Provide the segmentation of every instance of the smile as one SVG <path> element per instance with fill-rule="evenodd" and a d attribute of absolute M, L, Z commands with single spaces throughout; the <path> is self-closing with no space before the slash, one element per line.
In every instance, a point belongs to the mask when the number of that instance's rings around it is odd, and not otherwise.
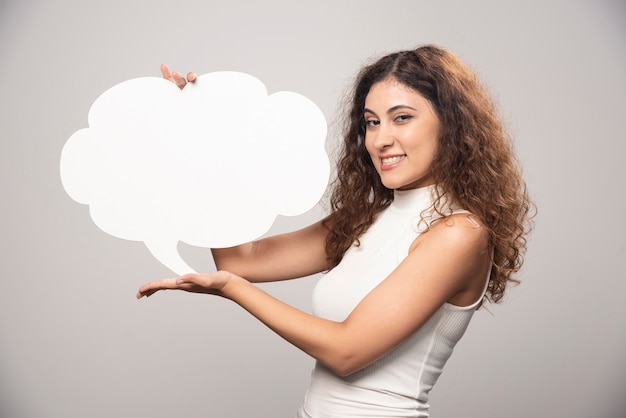
<path fill-rule="evenodd" d="M 381 158 L 381 162 L 383 166 L 386 166 L 394 164 L 399 162 L 403 160 L 403 159 L 407 157 L 404 155 L 400 155 L 402 156 L 397 156 Z"/>

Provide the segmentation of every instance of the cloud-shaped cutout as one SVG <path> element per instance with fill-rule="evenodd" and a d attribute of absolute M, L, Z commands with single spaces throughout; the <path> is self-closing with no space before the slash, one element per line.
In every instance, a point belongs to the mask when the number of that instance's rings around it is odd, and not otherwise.
<path fill-rule="evenodd" d="M 317 204 L 326 189 L 330 171 L 328 157 L 324 149 L 327 127 L 323 114 L 311 100 L 297 93 L 284 91 L 269 95 L 263 83 L 251 75 L 237 72 L 215 72 L 202 75 L 181 90 L 169 81 L 154 77 L 138 78 L 121 83 L 104 92 L 92 105 L 88 115 L 89 128 L 79 130 L 70 137 L 62 150 L 60 167 L 62 184 L 71 198 L 89 206 L 92 219 L 98 227 L 109 234 L 126 240 L 143 241 L 157 259 L 177 274 L 193 272 L 176 251 L 178 242 L 209 248 L 229 247 L 253 240 L 267 232 L 278 215 L 295 216 L 306 212 Z"/>

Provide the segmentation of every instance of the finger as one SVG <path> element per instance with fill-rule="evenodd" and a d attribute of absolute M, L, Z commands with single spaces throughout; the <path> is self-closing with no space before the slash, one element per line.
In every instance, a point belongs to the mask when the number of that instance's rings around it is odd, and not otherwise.
<path fill-rule="evenodd" d="M 138 289 L 137 297 L 139 298 L 142 296 L 149 296 L 157 291 L 161 290 L 170 289 L 177 289 L 178 287 L 177 282 L 176 284 L 176 279 L 160 279 L 162 280 L 155 281 L 145 284 Z"/>
<path fill-rule="evenodd" d="M 172 71 L 172 76 L 175 83 L 180 89 L 183 89 L 187 83 L 187 80 L 183 77 L 181 73 L 174 71 L 173 73 Z"/>
<path fill-rule="evenodd" d="M 194 72 L 189 72 L 187 75 L 187 80 L 192 83 L 196 81 L 197 77 L 196 73 Z"/>
<path fill-rule="evenodd" d="M 176 280 L 176 284 L 179 289 L 185 290 L 189 290 L 195 287 L 204 287 L 207 285 L 203 281 L 200 275 L 190 273 L 180 277 Z"/>
<path fill-rule="evenodd" d="M 162 64 L 161 67 L 160 67 L 163 78 L 164 78 L 170 81 L 174 81 L 171 71 L 168 65 L 164 64 Z"/>
<path fill-rule="evenodd" d="M 136 295 L 136 298 L 139 299 L 145 296 L 145 297 L 149 297 L 153 294 L 157 292 L 159 290 L 150 290 L 144 292 L 138 291 Z"/>
<path fill-rule="evenodd" d="M 215 289 L 214 286 L 215 285 L 212 274 L 199 274 L 191 273 L 180 277 L 175 281 L 179 289 L 186 291 L 197 293 L 215 294 L 218 289 Z"/>

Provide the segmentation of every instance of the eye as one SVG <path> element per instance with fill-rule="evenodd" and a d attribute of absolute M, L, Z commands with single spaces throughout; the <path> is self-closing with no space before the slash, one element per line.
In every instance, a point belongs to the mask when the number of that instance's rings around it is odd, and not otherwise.
<path fill-rule="evenodd" d="M 401 115 L 397 115 L 394 119 L 394 121 L 402 123 L 408 121 L 413 118 L 413 115 L 405 114 L 399 114 Z"/>
<path fill-rule="evenodd" d="M 381 123 L 380 122 L 378 119 L 372 118 L 367 118 L 366 120 L 365 118 L 365 123 L 366 127 L 372 127 L 377 126 Z"/>

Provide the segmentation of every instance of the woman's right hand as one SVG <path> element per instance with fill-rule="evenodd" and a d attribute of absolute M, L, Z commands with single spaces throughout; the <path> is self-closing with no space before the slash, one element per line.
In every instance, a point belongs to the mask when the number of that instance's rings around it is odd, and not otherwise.
<path fill-rule="evenodd" d="M 246 280 L 229 272 L 223 271 L 218 271 L 210 274 L 188 274 L 177 278 L 163 279 L 147 283 L 140 287 L 136 295 L 137 298 L 148 297 L 161 290 L 181 290 L 194 293 L 203 293 L 223 296 L 223 289 L 231 282 Z"/>
<path fill-rule="evenodd" d="M 176 71 L 172 72 L 167 64 L 161 64 L 161 71 L 164 78 L 172 82 L 178 86 L 181 90 L 185 87 L 188 82 L 194 82 L 197 78 L 196 73 L 190 71 L 185 78 L 182 74 Z"/>

